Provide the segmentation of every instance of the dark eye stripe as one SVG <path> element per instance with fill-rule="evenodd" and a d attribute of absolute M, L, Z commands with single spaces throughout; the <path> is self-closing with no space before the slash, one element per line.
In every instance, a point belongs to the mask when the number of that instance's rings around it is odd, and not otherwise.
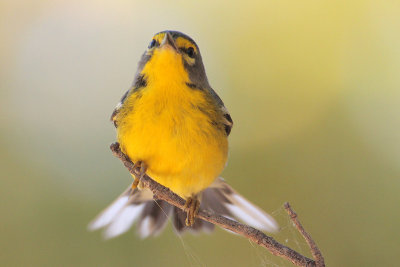
<path fill-rule="evenodd" d="M 187 53 L 189 57 L 194 58 L 195 54 L 194 48 L 192 47 L 188 47 L 190 48 L 187 48 L 186 54 Z"/>
<path fill-rule="evenodd" d="M 182 51 L 186 54 L 191 58 L 194 58 L 195 56 L 195 51 L 193 47 L 187 47 L 189 48 L 184 47 L 180 49 L 182 50 L 180 51 Z"/>
<path fill-rule="evenodd" d="M 149 45 L 148 48 L 150 49 L 159 44 L 158 43 L 155 39 L 152 39 L 152 40 Z"/>
<path fill-rule="evenodd" d="M 227 120 L 229 122 L 232 124 L 233 122 L 231 117 L 230 114 L 224 114 L 224 116 Z"/>

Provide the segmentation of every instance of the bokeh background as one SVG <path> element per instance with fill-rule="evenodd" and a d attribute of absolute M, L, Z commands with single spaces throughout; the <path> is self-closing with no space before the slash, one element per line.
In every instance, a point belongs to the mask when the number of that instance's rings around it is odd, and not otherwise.
<path fill-rule="evenodd" d="M 115 139 L 115 131 L 108 119 L 115 105 L 132 82 L 138 60 L 154 33 L 167 29 L 179 30 L 193 37 L 200 46 L 210 82 L 225 102 L 235 122 L 230 139 L 230 161 L 223 175 L 232 186 L 276 217 L 283 229 L 275 238 L 309 256 L 308 248 L 289 221 L 281 205 L 286 201 L 290 202 L 320 247 L 329 266 L 394 266 L 398 264 L 400 211 L 400 2 L 355 0 L 301 1 L 276 0 L 258 1 L 121 1 L 1 0 L 0 5 L 0 215 L 0 266 L 292 266 L 287 262 L 274 256 L 246 240 L 219 229 L 211 235 L 175 237 L 170 227 L 159 237 L 140 241 L 133 231 L 105 243 L 98 232 L 87 232 L 86 227 L 89 221 L 131 182 L 128 172 L 107 148 Z"/>

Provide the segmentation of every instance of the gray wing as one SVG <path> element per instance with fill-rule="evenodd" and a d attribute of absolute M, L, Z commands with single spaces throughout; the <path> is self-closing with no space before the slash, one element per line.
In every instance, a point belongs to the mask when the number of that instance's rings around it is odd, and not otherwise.
<path fill-rule="evenodd" d="M 123 105 L 128 96 L 132 93 L 137 91 L 146 86 L 147 86 L 147 81 L 144 75 L 137 75 L 134 80 L 132 87 L 128 90 L 126 92 L 122 97 L 120 101 L 117 105 L 115 109 L 113 111 L 110 119 L 114 124 L 115 127 L 118 127 L 116 120 L 116 117 Z"/>
<path fill-rule="evenodd" d="M 117 126 L 116 117 L 120 110 L 125 100 L 129 94 L 132 89 L 130 89 L 126 91 L 126 92 L 123 96 L 120 101 L 117 105 L 113 111 L 111 116 L 110 119 L 114 124 L 114 125 L 117 129 Z"/>
<path fill-rule="evenodd" d="M 228 137 L 230 133 L 233 126 L 233 122 L 229 112 L 224 105 L 223 107 L 222 105 L 221 109 L 223 113 L 224 119 L 223 123 L 225 128 L 225 131 L 227 135 Z"/>
<path fill-rule="evenodd" d="M 217 104 L 222 112 L 223 114 L 224 119 L 223 122 L 227 136 L 229 136 L 230 133 L 233 126 L 233 121 L 231 117 L 229 112 L 225 106 L 222 100 L 214 90 L 210 87 L 211 88 L 207 88 L 207 89 L 214 99 L 216 100 Z"/>

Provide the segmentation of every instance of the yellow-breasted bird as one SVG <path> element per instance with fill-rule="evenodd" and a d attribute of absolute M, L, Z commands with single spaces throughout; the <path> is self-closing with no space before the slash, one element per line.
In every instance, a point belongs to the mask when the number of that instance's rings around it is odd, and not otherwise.
<path fill-rule="evenodd" d="M 137 188 L 138 179 L 115 201 L 98 216 L 88 227 L 93 230 L 105 227 L 105 236 L 109 238 L 124 233 L 138 219 L 138 231 L 141 237 L 159 234 L 165 225 L 170 215 L 174 226 L 179 233 L 187 229 L 198 230 L 213 230 L 213 224 L 194 218 L 199 207 L 230 217 L 238 219 L 259 229 L 273 232 L 279 229 L 274 219 L 233 190 L 222 178 L 217 178 L 226 165 L 228 149 L 228 139 L 233 123 L 230 115 L 223 102 L 209 84 L 198 46 L 189 36 L 176 31 L 164 31 L 155 34 L 140 61 L 132 87 L 126 92 L 112 114 L 111 118 L 117 130 L 117 138 L 122 151 L 132 160 L 142 175 L 146 173 L 157 182 L 167 187 L 186 200 L 187 215 L 182 211 L 161 200 L 153 200 L 151 191 L 142 187 Z"/>

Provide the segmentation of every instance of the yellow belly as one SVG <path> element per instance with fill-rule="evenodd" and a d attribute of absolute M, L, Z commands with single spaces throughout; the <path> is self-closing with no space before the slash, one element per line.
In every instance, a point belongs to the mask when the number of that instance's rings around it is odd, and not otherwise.
<path fill-rule="evenodd" d="M 179 91 L 175 95 L 171 95 L 171 91 L 166 88 L 162 90 L 155 90 L 149 86 L 145 90 L 132 94 L 125 102 L 117 118 L 118 124 L 117 133 L 119 142 L 124 153 L 128 155 L 133 162 L 142 161 L 148 165 L 147 174 L 159 183 L 169 188 L 183 198 L 187 198 L 198 193 L 208 187 L 222 171 L 227 159 L 228 144 L 226 135 L 222 129 L 216 126 L 216 122 L 221 120 L 219 112 L 204 96 L 203 92 L 189 88 L 185 88 Z M 182 86 L 173 84 L 167 86 Z"/>

